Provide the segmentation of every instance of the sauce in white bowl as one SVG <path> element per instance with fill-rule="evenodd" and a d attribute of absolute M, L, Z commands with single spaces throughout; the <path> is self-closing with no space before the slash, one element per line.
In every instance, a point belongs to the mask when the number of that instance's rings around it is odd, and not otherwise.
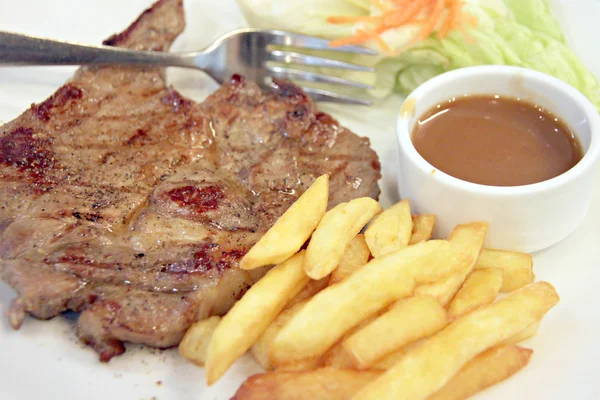
<path fill-rule="evenodd" d="M 581 93 L 566 83 L 542 73 L 521 68 L 504 66 L 482 66 L 461 69 L 441 75 L 426 82 L 409 95 L 401 110 L 397 127 L 400 169 L 399 176 L 399 189 L 401 197 L 409 199 L 417 212 L 438 214 L 435 235 L 445 238 L 456 224 L 471 220 L 484 220 L 490 223 L 490 231 L 485 246 L 531 252 L 551 246 L 564 238 L 576 228 L 583 219 L 589 206 L 596 176 L 598 159 L 600 155 L 600 118 L 596 109 Z M 436 106 L 450 99 L 465 96 L 496 96 L 516 99 L 536 105 L 559 118 L 577 136 L 583 156 L 575 165 L 557 176 L 537 183 L 515 186 L 496 186 L 479 184 L 456 178 L 438 169 L 419 154 L 412 140 L 412 134 L 419 119 Z"/>

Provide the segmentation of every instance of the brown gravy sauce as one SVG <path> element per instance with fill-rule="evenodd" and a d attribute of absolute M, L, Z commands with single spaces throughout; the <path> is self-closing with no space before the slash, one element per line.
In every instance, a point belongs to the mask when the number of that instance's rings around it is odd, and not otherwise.
<path fill-rule="evenodd" d="M 436 106 L 419 118 L 412 132 L 412 140 L 416 149 L 422 157 L 437 169 L 457 178 L 474 183 L 495 186 L 517 186 L 535 183 L 547 180 L 566 172 L 578 163 L 583 156 L 582 148 L 578 140 L 570 128 L 558 118 L 541 107 L 518 99 L 482 95 L 453 98 Z"/>

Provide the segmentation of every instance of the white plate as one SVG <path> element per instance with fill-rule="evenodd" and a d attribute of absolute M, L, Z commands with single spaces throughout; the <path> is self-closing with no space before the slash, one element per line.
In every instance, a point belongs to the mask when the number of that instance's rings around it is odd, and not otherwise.
<path fill-rule="evenodd" d="M 261 370 L 249 357 L 239 361 L 214 387 L 206 388 L 202 369 L 195 367 L 181 359 L 174 350 L 158 351 L 129 346 L 126 354 L 106 364 L 99 363 L 94 352 L 77 342 L 71 321 L 61 316 L 51 321 L 43 322 L 28 318 L 20 331 L 14 332 L 5 320 L 0 321 L 0 399 L 134 399 L 229 399 L 247 376 Z M 566 240 L 550 249 L 535 255 L 535 271 L 538 278 L 551 281 L 563 299 L 544 320 L 538 336 L 526 343 L 536 350 L 529 366 L 507 381 L 479 395 L 477 399 L 600 399 L 597 361 L 600 356 L 600 304 L 597 300 L 600 284 L 600 190 L 596 190 L 595 202 L 584 224 Z M 83 42 L 100 43 L 102 39 L 125 28 L 149 4 L 151 0 L 97 0 L 93 1 L 59 0 L 0 1 L 0 29 Z M 383 163 L 382 201 L 386 206 L 396 199 L 394 172 L 396 167 L 394 125 L 401 98 L 394 97 L 373 108 L 322 106 L 359 135 L 369 136 Z M 41 102 L 69 77 L 74 68 L 0 68 L 0 120 L 5 122 L 17 116 L 33 102 Z M 597 41 L 600 36 L 600 0 L 554 0 L 555 10 L 571 44 L 589 67 L 600 77 L 600 57 Z M 186 2 L 188 27 L 173 48 L 190 50 L 201 47 L 221 33 L 245 24 L 233 0 L 197 0 Z M 199 100 L 217 87 L 199 73 L 171 70 L 168 75 L 170 82 L 187 95 Z M 5 310 L 14 293 L 5 284 L 0 284 L 0 311 Z"/>

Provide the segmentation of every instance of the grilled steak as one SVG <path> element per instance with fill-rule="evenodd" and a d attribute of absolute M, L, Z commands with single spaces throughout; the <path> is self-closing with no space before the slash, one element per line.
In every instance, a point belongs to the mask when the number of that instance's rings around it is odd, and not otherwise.
<path fill-rule="evenodd" d="M 240 258 L 308 186 L 321 174 L 331 174 L 330 206 L 360 196 L 377 196 L 380 166 L 376 155 L 369 147 L 369 141 L 344 129 L 330 116 L 320 112 L 303 91 L 289 82 L 279 82 L 279 91 L 267 94 L 241 76 L 235 76 L 200 105 L 167 88 L 159 69 L 117 67 L 82 68 L 52 96 L 2 127 L 0 141 L 0 275 L 19 295 L 11 304 L 8 318 L 17 329 L 27 313 L 45 320 L 69 309 L 80 313 L 77 330 L 79 337 L 94 348 L 104 361 L 124 351 L 123 340 L 164 348 L 177 344 L 190 324 L 209 315 L 224 313 L 267 270 L 243 271 L 236 267 Z M 164 52 L 184 27 L 182 0 L 161 0 L 141 15 L 127 30 L 106 40 L 107 45 Z"/>

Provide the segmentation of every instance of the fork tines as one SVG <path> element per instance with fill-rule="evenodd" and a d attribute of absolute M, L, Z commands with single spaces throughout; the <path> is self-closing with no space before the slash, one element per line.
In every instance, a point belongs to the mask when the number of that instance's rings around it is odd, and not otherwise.
<path fill-rule="evenodd" d="M 334 51 L 368 55 L 378 55 L 377 51 L 359 46 L 349 45 L 351 46 L 329 47 L 329 40 L 307 35 L 275 30 L 268 31 L 271 36 L 271 43 L 284 46 L 299 47 L 311 49 Z"/>
<path fill-rule="evenodd" d="M 343 86 L 356 89 L 370 89 L 371 85 L 322 73 L 287 67 L 296 65 L 316 68 L 339 69 L 375 73 L 375 68 L 325 57 L 305 54 L 290 50 L 267 49 L 268 61 L 279 63 L 284 65 L 266 65 L 269 75 L 276 78 L 322 83 Z M 281 31 L 268 31 L 270 44 L 279 46 L 294 47 L 301 49 L 322 50 L 372 56 L 379 54 L 376 51 L 358 46 L 330 47 L 328 40 L 311 36 Z M 302 88 L 317 101 L 331 101 L 339 103 L 369 105 L 370 101 L 342 94 L 319 88 L 305 87 Z"/>

